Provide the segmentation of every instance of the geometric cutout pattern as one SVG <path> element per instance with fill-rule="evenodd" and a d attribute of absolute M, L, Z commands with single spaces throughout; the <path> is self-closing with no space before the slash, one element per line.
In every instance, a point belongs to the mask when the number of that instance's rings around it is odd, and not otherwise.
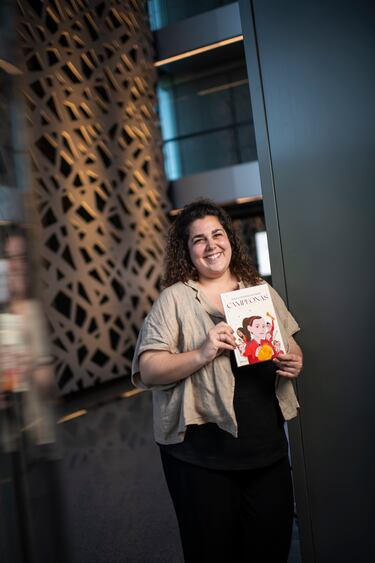
<path fill-rule="evenodd" d="M 100 1 L 90 0 L 19 0 L 20 19 L 19 30 L 24 61 L 27 114 L 30 127 L 33 197 L 40 227 L 43 293 L 56 363 L 57 384 L 63 394 L 92 386 L 110 379 L 129 374 L 135 341 L 144 317 L 158 294 L 167 217 L 169 206 L 161 152 L 161 136 L 156 111 L 156 72 L 153 65 L 153 42 L 143 0 Z"/>

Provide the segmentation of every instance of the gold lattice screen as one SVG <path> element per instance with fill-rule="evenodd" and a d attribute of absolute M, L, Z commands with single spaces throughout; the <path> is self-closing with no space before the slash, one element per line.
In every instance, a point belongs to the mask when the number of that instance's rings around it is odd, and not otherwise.
<path fill-rule="evenodd" d="M 129 373 L 134 341 L 145 314 L 157 295 L 167 211 L 166 185 L 162 165 L 160 134 L 154 109 L 156 76 L 152 65 L 153 55 L 152 38 L 142 0 L 52 0 L 48 1 L 20 0 L 20 35 L 25 65 L 27 112 L 30 125 L 34 193 L 43 239 L 43 291 L 49 319 L 59 388 L 65 393 Z"/>

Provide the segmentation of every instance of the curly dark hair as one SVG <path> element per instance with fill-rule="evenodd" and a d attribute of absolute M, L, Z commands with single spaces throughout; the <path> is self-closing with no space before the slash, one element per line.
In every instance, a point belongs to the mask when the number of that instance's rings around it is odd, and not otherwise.
<path fill-rule="evenodd" d="M 250 261 L 237 234 L 233 228 L 231 220 L 225 211 L 211 200 L 202 198 L 194 201 L 186 206 L 180 211 L 168 232 L 165 256 L 165 272 L 162 281 L 163 288 L 178 282 L 185 282 L 190 279 L 198 281 L 198 273 L 191 260 L 188 247 L 189 229 L 192 222 L 207 216 L 216 216 L 227 234 L 232 250 L 232 256 L 230 264 L 230 272 L 238 279 L 249 285 L 256 285 L 262 281 L 257 271 Z"/>

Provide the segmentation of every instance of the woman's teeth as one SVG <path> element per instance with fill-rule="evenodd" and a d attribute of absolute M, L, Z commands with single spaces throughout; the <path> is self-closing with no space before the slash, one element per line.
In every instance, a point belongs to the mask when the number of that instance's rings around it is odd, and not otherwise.
<path fill-rule="evenodd" d="M 212 262 L 218 259 L 221 255 L 221 253 L 217 253 L 206 257 L 206 261 L 207 260 L 210 262 Z"/>

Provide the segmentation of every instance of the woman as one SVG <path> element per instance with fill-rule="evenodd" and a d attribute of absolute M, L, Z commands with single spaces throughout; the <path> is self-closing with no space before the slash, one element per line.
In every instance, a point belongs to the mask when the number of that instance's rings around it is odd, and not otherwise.
<path fill-rule="evenodd" d="M 138 339 L 133 365 L 133 383 L 153 390 L 155 438 L 160 447 L 164 472 L 177 515 L 186 563 L 233 561 L 284 562 L 288 556 L 293 514 L 293 497 L 283 420 L 296 417 L 298 405 L 291 382 L 300 372 L 302 365 L 302 352 L 292 336 L 299 328 L 276 292 L 271 291 L 283 336 L 289 347 L 288 354 L 274 360 L 237 368 L 233 353 L 236 343 L 232 329 L 225 323 L 220 294 L 263 282 L 248 260 L 226 214 L 209 200 L 199 200 L 185 207 L 177 217 L 170 229 L 166 252 L 165 288 L 146 319 Z"/>

